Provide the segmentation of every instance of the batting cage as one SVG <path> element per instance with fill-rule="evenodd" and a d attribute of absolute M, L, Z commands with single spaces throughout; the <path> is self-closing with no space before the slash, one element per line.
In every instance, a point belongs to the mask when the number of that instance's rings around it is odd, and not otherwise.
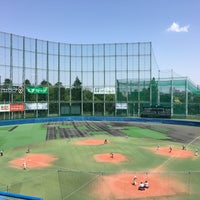
<path fill-rule="evenodd" d="M 163 75 L 162 77 L 154 78 L 150 81 L 146 80 L 134 81 L 136 80 L 117 80 L 117 98 L 118 102 L 127 102 L 122 105 L 127 106 L 128 112 L 138 116 L 147 117 L 169 118 L 173 117 L 177 117 L 182 118 L 185 116 L 194 116 L 200 113 L 198 100 L 200 97 L 200 91 L 191 80 L 186 77 L 174 76 L 176 75 L 172 72 L 171 76 L 167 73 L 159 73 Z M 122 109 L 117 111 L 121 114 L 124 113 L 125 116 L 126 114 L 125 110 Z"/>

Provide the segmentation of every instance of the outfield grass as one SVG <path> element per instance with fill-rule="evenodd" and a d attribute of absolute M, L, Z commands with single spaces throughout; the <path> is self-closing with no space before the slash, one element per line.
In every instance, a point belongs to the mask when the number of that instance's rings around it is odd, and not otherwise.
<path fill-rule="evenodd" d="M 38 123 L 39 124 L 30 124 L 18 125 L 17 128 L 16 128 L 11 131 L 9 131 L 13 126 L 0 127 L 0 149 L 6 150 L 12 148 L 23 146 L 40 142 L 45 141 L 46 133 L 46 129 L 43 125 Z"/>
<path fill-rule="evenodd" d="M 46 200 L 73 199 L 78 199 L 85 200 L 99 198 L 90 196 L 89 190 L 94 179 L 102 173 L 118 173 L 122 171 L 141 172 L 151 171 L 164 163 L 165 172 L 170 171 L 195 171 L 199 171 L 200 159 L 173 159 L 168 161 L 167 157 L 154 154 L 143 147 L 156 147 L 159 142 L 159 146 L 169 146 L 169 144 L 180 146 L 180 144 L 169 141 L 167 136 L 158 132 L 152 131 L 145 129 L 128 126 L 124 132 L 130 137 L 116 137 L 106 135 L 107 140 L 110 141 L 109 145 L 89 146 L 74 145 L 76 141 L 84 140 L 87 138 L 74 138 L 69 140 L 56 138 L 58 139 L 50 141 L 45 141 L 46 135 L 46 128 L 41 124 L 29 124 L 25 125 L 21 125 L 9 132 L 12 126 L 0 127 L 0 149 L 4 149 L 4 156 L 0 158 L 0 163 L 1 167 L 0 174 L 1 179 L 0 190 L 4 191 L 8 188 L 11 192 L 41 197 Z M 10 167 L 8 163 L 13 159 L 24 156 L 28 144 L 31 148 L 31 153 L 38 153 L 51 154 L 58 158 L 51 167 L 40 169 L 31 169 L 26 171 Z M 120 153 L 126 156 L 128 159 L 127 161 L 116 165 L 108 163 L 102 163 L 94 162 L 93 155 L 109 152 Z M 176 175 L 181 180 L 186 180 L 190 182 L 191 194 L 187 196 L 176 197 L 175 199 L 185 199 L 193 200 L 200 196 L 200 192 L 198 192 L 198 185 L 200 173 L 190 175 L 190 180 L 185 174 L 184 176 Z M 102 132 L 100 135 L 93 132 L 93 139 L 105 140 L 105 132 Z M 167 197 L 168 200 L 174 199 L 173 197 Z M 197 189 L 196 193 L 192 192 Z"/>
<path fill-rule="evenodd" d="M 164 134 L 160 133 L 160 132 L 154 131 L 147 129 L 136 127 L 130 126 L 126 126 L 126 130 L 122 130 L 122 132 L 132 137 L 139 138 L 146 138 L 161 139 L 170 139 L 169 137 Z M 160 129 L 158 130 L 160 131 Z"/>

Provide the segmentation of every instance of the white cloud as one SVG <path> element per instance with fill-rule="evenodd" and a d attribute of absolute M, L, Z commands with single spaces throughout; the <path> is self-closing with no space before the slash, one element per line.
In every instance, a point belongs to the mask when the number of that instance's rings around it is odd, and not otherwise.
<path fill-rule="evenodd" d="M 178 24 L 175 22 L 173 22 L 171 26 L 166 30 L 169 32 L 188 32 L 189 28 L 189 25 L 185 26 L 182 26 L 182 27 Z"/>

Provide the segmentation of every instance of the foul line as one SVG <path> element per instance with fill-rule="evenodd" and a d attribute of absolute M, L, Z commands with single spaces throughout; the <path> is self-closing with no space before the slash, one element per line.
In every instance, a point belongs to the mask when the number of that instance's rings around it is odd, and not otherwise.
<path fill-rule="evenodd" d="M 99 175 L 96 176 L 92 179 L 87 182 L 72 192 L 63 198 L 63 200 L 67 199 L 68 198 L 74 194 L 75 193 L 79 191 L 87 185 L 94 181 Z"/>

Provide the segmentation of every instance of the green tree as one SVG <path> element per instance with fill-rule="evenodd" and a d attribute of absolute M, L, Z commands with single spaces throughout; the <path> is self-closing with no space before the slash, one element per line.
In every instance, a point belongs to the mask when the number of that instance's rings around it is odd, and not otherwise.
<path fill-rule="evenodd" d="M 107 94 L 105 98 L 106 100 L 106 111 L 110 114 L 114 114 L 115 112 L 115 95 L 113 94 Z"/>
<path fill-rule="evenodd" d="M 82 84 L 78 77 L 77 76 L 72 86 L 72 92 L 71 90 L 72 97 L 72 101 L 81 101 L 81 94 L 82 88 Z"/>
<path fill-rule="evenodd" d="M 44 80 L 42 81 L 41 81 L 40 85 L 43 86 L 47 86 L 45 87 L 51 86 L 53 85 L 49 82 L 45 80 Z"/>
<path fill-rule="evenodd" d="M 42 94 L 38 95 L 38 101 L 47 101 L 48 99 L 48 94 Z M 40 84 L 40 86 L 44 87 L 48 87 L 51 86 L 51 83 L 47 82 L 49 81 L 43 80 Z"/>
<path fill-rule="evenodd" d="M 153 76 L 153 79 L 151 81 L 152 95 L 152 105 L 155 106 L 158 104 L 158 100 L 157 102 L 158 96 L 158 86 L 157 82 Z"/>
<path fill-rule="evenodd" d="M 60 100 L 62 101 L 66 101 L 66 92 L 64 87 L 62 83 L 63 82 L 57 82 L 55 85 L 56 89 L 57 88 L 55 92 L 56 92 L 57 95 L 59 95 L 59 89 L 60 91 Z"/>
<path fill-rule="evenodd" d="M 82 84 L 78 77 L 77 76 L 72 86 L 71 93 L 71 98 L 72 102 L 71 107 L 71 114 L 77 114 L 75 115 L 82 114 L 80 113 L 82 109 L 81 110 L 82 103 L 81 105 L 82 95 Z"/>
<path fill-rule="evenodd" d="M 83 92 L 83 99 L 84 103 L 83 108 L 85 113 L 89 113 L 92 114 L 92 104 L 93 94 L 90 90 L 84 89 Z"/>

